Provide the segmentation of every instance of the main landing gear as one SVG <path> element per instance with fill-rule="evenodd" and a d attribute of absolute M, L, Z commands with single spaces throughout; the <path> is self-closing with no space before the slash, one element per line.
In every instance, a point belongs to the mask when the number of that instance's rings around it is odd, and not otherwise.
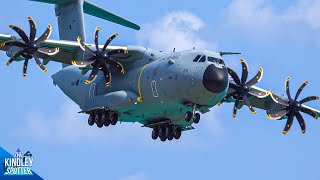
<path fill-rule="evenodd" d="M 159 125 L 153 128 L 152 135 L 152 139 L 155 140 L 159 137 L 159 139 L 163 142 L 167 140 L 172 141 L 170 140 L 176 139 L 180 139 L 182 132 L 182 131 L 181 127 L 173 125 L 166 124 L 164 125 Z"/>
<path fill-rule="evenodd" d="M 94 113 L 91 113 L 88 119 L 88 122 L 89 126 L 93 126 L 95 124 L 98 126 L 96 127 L 102 128 L 103 126 L 108 127 L 110 125 L 116 125 L 118 121 L 118 117 L 119 117 L 117 113 L 109 111 L 98 111 Z"/>
<path fill-rule="evenodd" d="M 185 115 L 185 120 L 188 122 L 190 122 L 192 119 L 194 123 L 197 124 L 200 122 L 200 115 L 199 113 L 195 113 L 196 105 L 193 105 L 192 108 L 192 113 L 191 111 L 187 111 Z"/>

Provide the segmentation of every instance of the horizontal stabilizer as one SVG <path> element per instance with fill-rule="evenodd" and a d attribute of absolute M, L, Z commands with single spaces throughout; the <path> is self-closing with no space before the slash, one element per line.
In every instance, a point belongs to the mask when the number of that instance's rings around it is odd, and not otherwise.
<path fill-rule="evenodd" d="M 103 19 L 120 25 L 131 28 L 136 30 L 140 30 L 140 27 L 136 24 L 117 15 L 98 6 L 87 1 L 84 1 L 83 9 L 84 13 Z M 76 0 L 29 0 L 39 2 L 53 4 L 66 4 L 74 1 Z"/>
<path fill-rule="evenodd" d="M 136 24 L 125 19 L 110 12 L 89 2 L 85 1 L 84 4 L 84 13 L 100 18 L 118 24 L 137 30 L 140 30 L 140 27 Z"/>

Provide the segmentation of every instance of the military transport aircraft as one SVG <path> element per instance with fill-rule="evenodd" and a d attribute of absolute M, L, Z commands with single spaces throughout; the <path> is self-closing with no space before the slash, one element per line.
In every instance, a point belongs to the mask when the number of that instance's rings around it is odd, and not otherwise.
<path fill-rule="evenodd" d="M 241 59 L 242 73 L 240 78 L 232 69 L 228 68 L 223 58 L 225 55 L 240 54 L 229 52 L 217 52 L 195 49 L 179 52 L 166 52 L 138 46 L 113 46 L 109 45 L 118 34 L 111 35 L 103 46 L 99 44 L 99 35 L 100 27 L 96 28 L 94 35 L 94 44 L 86 44 L 85 37 L 83 13 L 89 14 L 139 31 L 139 26 L 91 3 L 83 0 L 31 0 L 46 3 L 55 4 L 55 10 L 58 21 L 60 40 L 48 40 L 52 29 L 50 24 L 43 34 L 36 39 L 36 35 L 38 31 L 32 17 L 27 17 L 30 24 L 30 36 L 17 26 L 9 26 L 20 36 L 0 35 L 1 50 L 5 51 L 10 58 L 7 64 L 8 66 L 16 61 L 24 61 L 23 70 L 23 76 L 27 76 L 28 62 L 33 58 L 42 71 L 47 72 L 45 65 L 50 61 L 63 63 L 62 69 L 52 76 L 53 84 L 57 86 L 82 109 L 81 113 L 89 114 L 88 123 L 91 127 L 95 124 L 100 128 L 104 126 L 115 125 L 119 122 L 139 122 L 145 127 L 152 128 L 152 138 L 163 141 L 181 138 L 181 132 L 194 129 L 192 125 L 200 122 L 200 114 L 208 113 L 209 109 L 224 102 L 234 102 L 233 116 L 236 117 L 237 110 L 246 105 L 253 114 L 257 113 L 254 108 L 265 110 L 269 118 L 279 120 L 288 119 L 282 134 L 286 134 L 292 126 L 295 116 L 304 134 L 306 130 L 305 122 L 300 112 L 305 113 L 317 119 L 320 115 L 320 111 L 307 106 L 303 103 L 320 99 L 316 96 L 311 96 L 298 101 L 300 93 L 309 82 L 303 83 L 294 97 L 290 93 L 288 77 L 285 82 L 285 89 L 287 97 L 276 95 L 269 91 L 264 90 L 255 86 L 261 79 L 263 75 L 263 68 L 259 69 L 257 73 L 252 79 L 248 80 L 248 66 L 244 59 Z"/>

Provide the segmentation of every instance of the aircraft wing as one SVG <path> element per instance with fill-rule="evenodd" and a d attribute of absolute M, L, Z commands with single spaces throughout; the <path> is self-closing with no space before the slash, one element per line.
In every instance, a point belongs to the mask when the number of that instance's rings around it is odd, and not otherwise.
<path fill-rule="evenodd" d="M 242 72 L 241 79 L 231 68 L 227 68 L 228 72 L 230 75 L 229 87 L 228 92 L 226 96 L 219 104 L 226 102 L 234 102 L 233 117 L 236 118 L 237 110 L 241 108 L 246 105 L 253 114 L 257 114 L 256 108 L 266 110 L 267 116 L 268 118 L 278 120 L 287 119 L 286 125 L 282 133 L 285 134 L 289 131 L 293 123 L 295 117 L 298 121 L 302 131 L 302 133 L 306 133 L 306 127 L 304 119 L 303 114 L 309 115 L 316 119 L 318 119 L 320 115 L 320 111 L 305 105 L 308 101 L 320 100 L 320 97 L 316 96 L 310 96 L 303 99 L 299 100 L 299 96 L 305 87 L 308 83 L 307 81 L 302 84 L 295 95 L 296 96 L 291 95 L 289 85 L 290 77 L 287 77 L 285 84 L 285 88 L 286 96 L 282 95 L 282 96 L 274 94 L 272 91 L 267 91 L 257 87 L 253 85 L 257 84 L 262 78 L 263 74 L 263 70 L 261 67 L 258 72 L 252 79 L 248 80 L 248 66 L 244 59 L 241 59 L 240 61 L 242 65 Z"/>
<path fill-rule="evenodd" d="M 270 94 L 270 92 L 261 88 L 255 87 L 257 86 L 252 86 L 250 89 L 259 93 L 261 93 L 260 96 L 251 95 L 251 94 L 248 95 L 248 99 L 252 107 L 264 110 L 268 110 L 277 105 L 277 104 L 273 99 Z M 231 103 L 235 103 L 237 97 L 236 96 L 232 96 L 228 98 L 223 102 Z M 245 104 L 245 103 L 241 98 L 236 108 L 241 109 Z M 227 94 L 231 94 L 235 92 L 237 90 L 231 87 L 230 87 Z M 235 85 L 234 81 L 231 80 L 230 84 L 231 84 Z"/>
<path fill-rule="evenodd" d="M 52 61 L 59 62 L 65 64 L 72 64 L 71 62 L 75 60 L 80 61 L 86 58 L 87 58 L 88 54 L 80 48 L 79 42 L 60 40 L 47 40 L 40 44 L 39 43 L 39 47 L 52 48 L 58 48 L 59 52 L 54 55 L 50 56 L 40 53 L 36 53 L 36 55 L 40 58 L 48 61 Z M 5 41 L 12 40 L 16 40 L 17 38 L 13 36 L 0 34 L 0 43 Z M 127 46 L 108 46 L 106 50 L 108 52 L 117 49 L 127 50 Z M 0 50 L 7 51 L 8 51 L 10 47 L 6 46 L 1 46 Z M 92 44 L 86 44 L 90 48 L 95 46 Z M 103 44 L 98 47 L 103 48 Z"/>

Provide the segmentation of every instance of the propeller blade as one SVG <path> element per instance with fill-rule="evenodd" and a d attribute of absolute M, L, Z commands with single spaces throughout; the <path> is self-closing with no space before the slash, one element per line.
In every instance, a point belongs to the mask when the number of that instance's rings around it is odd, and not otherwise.
<path fill-rule="evenodd" d="M 114 61 L 110 59 L 108 59 L 107 63 L 111 65 L 117 69 L 123 74 L 125 73 L 125 70 L 122 64 L 118 62 Z"/>
<path fill-rule="evenodd" d="M 38 44 L 39 44 L 43 42 L 49 38 L 51 34 L 52 30 L 52 29 L 51 25 L 48 25 L 47 28 L 43 34 L 35 41 L 37 45 Z"/>
<path fill-rule="evenodd" d="M 288 102 L 285 101 L 280 98 L 273 93 L 273 91 L 269 91 L 271 92 L 269 93 L 272 99 L 277 103 L 287 107 L 289 106 Z"/>
<path fill-rule="evenodd" d="M 72 65 L 74 65 L 78 67 L 85 67 L 89 65 L 90 65 L 95 62 L 95 58 L 93 57 L 88 59 L 87 59 L 83 61 L 74 61 L 76 60 L 71 61 Z"/>
<path fill-rule="evenodd" d="M 286 125 L 283 131 L 282 130 L 282 134 L 285 134 L 283 135 L 287 134 L 287 133 L 290 129 L 292 127 L 293 121 L 294 116 L 291 114 L 290 114 L 287 121 Z"/>
<path fill-rule="evenodd" d="M 108 53 L 109 57 L 110 56 L 117 54 L 128 54 L 128 51 L 126 50 L 120 49 L 116 49 L 118 50 L 113 50 Z"/>
<path fill-rule="evenodd" d="M 83 43 L 81 38 L 82 37 L 78 36 L 77 40 L 80 45 L 80 47 L 83 51 L 87 52 L 92 55 L 94 56 L 97 54 L 93 51 Z"/>
<path fill-rule="evenodd" d="M 27 56 L 27 60 L 26 58 L 24 62 L 23 73 L 23 77 L 26 77 L 27 75 L 27 68 L 29 60 L 28 55 L 29 57 L 29 53 Z"/>
<path fill-rule="evenodd" d="M 285 110 L 281 110 L 275 113 L 271 114 L 267 114 L 267 117 L 270 119 L 275 119 L 276 120 L 281 118 L 282 117 L 287 115 L 288 111 L 287 109 L 283 109 Z"/>
<path fill-rule="evenodd" d="M 302 116 L 298 111 L 296 114 L 295 112 L 295 115 L 298 121 L 301 128 L 303 135 L 306 131 L 306 125 L 304 120 Z"/>
<path fill-rule="evenodd" d="M 235 89 L 235 90 L 239 88 L 239 86 L 232 83 L 229 83 L 229 88 Z"/>
<path fill-rule="evenodd" d="M 100 26 L 97 26 L 95 30 L 94 39 L 95 45 L 97 52 L 100 52 L 99 45 L 99 39 L 98 41 L 99 37 L 99 34 Z"/>
<path fill-rule="evenodd" d="M 310 101 L 316 100 L 320 100 L 320 98 L 317 96 L 309 96 L 311 97 L 307 97 L 300 101 L 301 104 L 303 104 Z"/>
<path fill-rule="evenodd" d="M 235 71 L 228 67 L 227 69 L 229 74 L 230 74 L 233 79 L 237 85 L 240 85 L 241 84 L 240 80 L 238 76 L 235 72 Z"/>
<path fill-rule="evenodd" d="M 298 90 L 295 97 L 294 101 L 298 101 L 297 100 L 300 94 L 304 88 L 309 82 L 307 81 L 303 83 Z"/>
<path fill-rule="evenodd" d="M 292 101 L 291 95 L 290 92 L 289 84 L 290 80 L 290 77 L 287 77 L 285 83 L 286 95 L 287 93 L 288 99 Z"/>
<path fill-rule="evenodd" d="M 48 71 L 41 62 L 38 57 L 34 54 L 33 56 L 36 62 L 40 69 L 44 72 L 48 72 Z"/>
<path fill-rule="evenodd" d="M 20 56 L 26 52 L 28 50 L 25 49 L 15 54 L 11 57 L 7 63 L 7 67 L 8 66 L 15 60 Z"/>
<path fill-rule="evenodd" d="M 234 95 L 237 94 L 237 91 L 235 91 L 229 94 L 221 100 L 218 104 L 219 106 L 223 103 Z"/>
<path fill-rule="evenodd" d="M 108 68 L 106 64 L 105 63 L 101 65 L 103 66 L 101 66 L 105 77 L 106 87 L 109 87 L 111 83 L 111 77 L 112 79 L 111 73 L 110 73 Z"/>
<path fill-rule="evenodd" d="M 4 42 L 0 45 L 3 47 L 4 46 L 13 46 L 22 47 L 22 48 L 26 47 L 26 44 L 15 40 L 10 40 L 6 42 Z"/>
<path fill-rule="evenodd" d="M 240 96 L 239 94 L 235 102 L 233 112 L 233 117 L 236 118 L 237 114 L 238 105 L 240 100 Z"/>
<path fill-rule="evenodd" d="M 318 119 L 318 118 L 317 114 L 313 111 L 304 107 L 303 108 L 302 106 L 301 111 L 311 116 L 316 119 Z"/>
<path fill-rule="evenodd" d="M 251 105 L 250 101 L 248 99 L 247 95 L 243 94 L 245 95 L 243 95 L 244 101 L 246 105 L 252 113 L 252 114 L 256 115 L 257 113 Z"/>
<path fill-rule="evenodd" d="M 41 47 L 43 48 L 39 48 L 38 51 L 39 52 L 46 55 L 51 56 L 53 56 L 57 54 L 60 50 L 59 48 L 53 48 Z"/>
<path fill-rule="evenodd" d="M 263 75 L 263 69 L 261 68 L 259 68 L 259 71 L 254 78 L 251 79 L 246 85 L 250 87 L 258 83 L 262 79 Z"/>
<path fill-rule="evenodd" d="M 107 41 L 106 42 L 102 50 L 103 51 L 105 51 L 107 47 L 111 42 L 114 38 L 118 36 L 118 33 L 114 33 L 116 34 L 111 35 Z"/>
<path fill-rule="evenodd" d="M 29 39 L 25 33 L 22 29 L 16 26 L 12 25 L 10 25 L 9 28 L 10 28 L 17 32 L 22 39 L 25 43 L 29 43 L 30 42 Z"/>
<path fill-rule="evenodd" d="M 31 17 L 29 15 L 28 19 L 30 27 L 30 41 L 33 42 L 34 42 L 36 34 L 36 27 L 35 23 Z"/>
<path fill-rule="evenodd" d="M 248 71 L 248 66 L 245 60 L 243 59 L 240 60 L 240 61 L 242 65 L 242 72 L 241 83 L 244 84 L 246 83 L 248 77 L 249 69 Z"/>
<path fill-rule="evenodd" d="M 100 67 L 99 68 L 99 63 L 95 63 L 95 66 L 94 64 L 93 69 L 89 77 L 85 82 L 85 84 L 88 84 L 92 82 L 96 77 Z"/>
<path fill-rule="evenodd" d="M 249 92 L 247 93 L 254 96 L 255 96 L 259 98 L 263 98 L 269 95 L 269 92 L 265 91 L 263 91 L 256 89 L 250 88 Z"/>

